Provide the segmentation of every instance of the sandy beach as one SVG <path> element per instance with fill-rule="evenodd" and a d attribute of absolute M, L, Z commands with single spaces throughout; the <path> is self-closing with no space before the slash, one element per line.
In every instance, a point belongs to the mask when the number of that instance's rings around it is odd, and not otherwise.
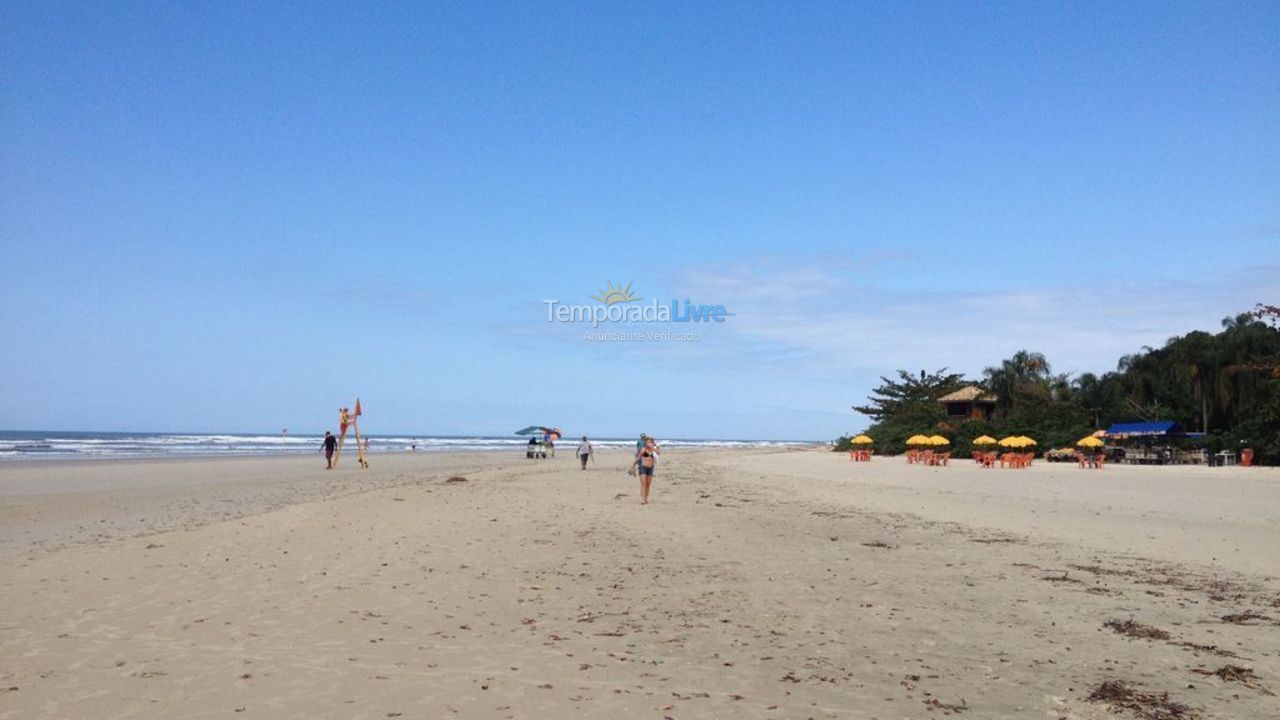
<path fill-rule="evenodd" d="M 511 453 L 380 454 L 363 474 L 352 464 L 328 473 L 318 457 L 0 464 L 0 718 L 881 718 L 1279 718 L 1280 707 L 1280 471 L 1268 468 L 1109 467 L 1099 472 L 1038 462 L 1027 470 L 983 470 L 963 460 L 943 469 L 908 466 L 898 457 L 858 463 L 824 450 L 669 451 L 659 464 L 651 506 L 640 506 L 624 452 L 603 452 L 585 473 L 568 454 L 542 462 Z M 1109 703 L 1089 696 L 1115 680 L 1137 693 Z"/>

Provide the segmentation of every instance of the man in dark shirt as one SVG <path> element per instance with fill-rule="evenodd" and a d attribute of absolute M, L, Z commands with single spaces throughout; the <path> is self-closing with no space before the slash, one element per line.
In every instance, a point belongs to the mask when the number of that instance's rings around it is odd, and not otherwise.
<path fill-rule="evenodd" d="M 333 456 L 335 452 L 337 444 L 337 438 L 326 430 L 323 442 L 322 449 L 326 457 L 327 465 L 327 469 L 332 469 L 333 465 Z"/>

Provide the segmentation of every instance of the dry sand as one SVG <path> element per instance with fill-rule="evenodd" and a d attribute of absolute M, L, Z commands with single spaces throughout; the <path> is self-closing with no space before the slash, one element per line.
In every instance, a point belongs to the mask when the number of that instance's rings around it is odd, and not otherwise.
<path fill-rule="evenodd" d="M 1280 496 L 1280 472 L 1270 469 L 1107 468 L 1100 473 L 1040 463 L 1027 470 L 984 470 L 964 461 L 947 468 L 910 467 L 894 457 L 856 464 L 830 451 L 668 452 L 659 467 L 651 506 L 642 507 L 624 453 L 606 453 L 585 473 L 566 455 L 544 462 L 497 454 L 374 456 L 372 470 L 324 471 L 315 458 L 0 465 L 0 718 L 851 718 L 1075 718 L 1144 717 L 1087 697 L 1104 682 L 1121 681 L 1152 696 L 1130 696 L 1150 717 L 1280 718 Z"/>

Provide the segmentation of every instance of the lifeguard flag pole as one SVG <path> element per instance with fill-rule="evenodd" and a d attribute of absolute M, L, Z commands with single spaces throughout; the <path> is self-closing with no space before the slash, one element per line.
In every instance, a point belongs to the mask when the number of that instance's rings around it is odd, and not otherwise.
<path fill-rule="evenodd" d="M 358 425 L 358 417 L 362 414 L 361 399 L 357 398 L 354 411 L 351 416 L 352 418 L 352 425 L 357 446 L 358 462 L 362 470 L 368 468 L 368 463 L 365 454 L 365 448 L 360 436 Z"/>

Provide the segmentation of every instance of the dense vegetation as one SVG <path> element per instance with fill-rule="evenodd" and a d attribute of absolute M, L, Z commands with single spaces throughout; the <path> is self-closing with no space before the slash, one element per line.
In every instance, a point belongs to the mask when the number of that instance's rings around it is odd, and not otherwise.
<path fill-rule="evenodd" d="M 1099 376 L 1088 372 L 1075 377 L 1053 373 L 1047 359 L 1040 353 L 1023 351 L 984 371 L 982 379 L 969 379 L 944 369 L 932 373 L 899 371 L 895 379 L 883 377 L 865 405 L 853 408 L 874 420 L 867 433 L 875 439 L 878 453 L 902 453 L 906 438 L 919 433 L 945 435 L 956 451 L 968 451 L 972 439 L 984 434 L 999 437 L 1022 434 L 1038 439 L 1040 449 L 1067 446 L 1086 434 L 1118 422 L 1175 420 L 1191 431 L 1207 433 L 1203 442 L 1212 451 L 1253 447 L 1258 462 L 1280 465 L 1280 307 L 1260 305 L 1255 311 L 1224 320 L 1219 333 L 1197 331 L 1169 339 L 1162 348 L 1144 347 L 1140 352 L 1122 357 L 1116 370 Z M 968 385 L 978 385 L 999 398 L 992 420 L 947 421 L 944 406 L 935 399 Z M 848 449 L 849 437 L 837 440 L 837 450 Z"/>

